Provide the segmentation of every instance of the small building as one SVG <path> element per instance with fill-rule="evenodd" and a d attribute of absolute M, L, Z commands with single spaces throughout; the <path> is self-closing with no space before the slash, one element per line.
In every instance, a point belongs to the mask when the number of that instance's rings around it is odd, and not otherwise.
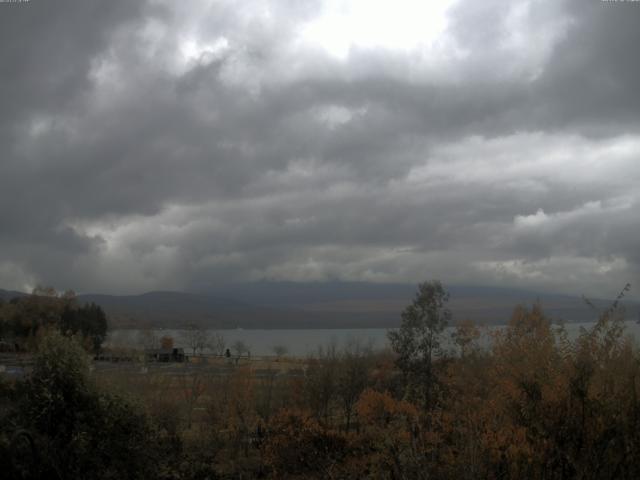
<path fill-rule="evenodd" d="M 149 349 L 145 351 L 145 356 L 147 361 L 158 362 L 185 362 L 184 348 L 161 348 L 159 349 Z"/>

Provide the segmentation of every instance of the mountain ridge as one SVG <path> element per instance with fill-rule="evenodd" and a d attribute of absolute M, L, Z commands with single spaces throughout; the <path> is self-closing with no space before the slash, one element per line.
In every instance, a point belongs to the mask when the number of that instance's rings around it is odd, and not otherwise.
<path fill-rule="evenodd" d="M 411 302 L 416 289 L 414 284 L 370 284 L 363 282 L 298 283 L 294 282 L 255 282 L 239 284 L 231 284 L 211 289 L 206 292 L 152 291 L 133 295 L 81 294 L 76 297 L 80 303 L 96 303 L 105 310 L 113 328 L 143 328 L 150 327 L 177 328 L 192 324 L 212 328 L 261 328 L 270 329 L 293 328 L 386 328 L 398 326 L 402 309 Z M 446 287 L 451 296 L 450 305 L 455 321 L 470 319 L 482 324 L 503 324 L 507 322 L 514 308 L 520 304 L 530 305 L 539 300 L 545 312 L 555 321 L 577 322 L 595 319 L 598 314 L 587 306 L 583 298 L 559 293 L 543 293 L 512 288 L 460 285 Z M 623 299 L 627 318 L 637 318 L 640 313 L 640 303 Z M 28 295 L 23 292 L 0 290 L 0 297 L 6 301 L 13 297 Z M 596 298 L 592 302 L 599 310 L 606 309 L 612 302 Z"/>

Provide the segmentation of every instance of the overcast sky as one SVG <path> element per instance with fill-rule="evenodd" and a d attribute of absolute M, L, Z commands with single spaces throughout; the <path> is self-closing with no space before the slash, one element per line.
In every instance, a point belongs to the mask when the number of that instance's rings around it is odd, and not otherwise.
<path fill-rule="evenodd" d="M 501 285 L 611 297 L 628 282 L 640 289 L 640 2 L 478 0 L 378 0 L 56 1 L 32 0 L 26 3 L 0 3 L 0 288 L 27 289 L 39 283 L 86 292 L 133 293 L 156 289 L 201 290 L 221 282 L 256 280 L 344 280 L 409 283 L 437 277 L 447 284 Z"/>

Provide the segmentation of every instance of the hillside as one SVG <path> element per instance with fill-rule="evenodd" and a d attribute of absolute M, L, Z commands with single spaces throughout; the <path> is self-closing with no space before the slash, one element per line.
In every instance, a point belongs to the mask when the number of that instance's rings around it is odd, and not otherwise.
<path fill-rule="evenodd" d="M 416 286 L 407 284 L 318 283 L 256 282 L 228 285 L 203 293 L 161 291 L 125 296 L 96 294 L 79 295 L 78 300 L 84 303 L 95 302 L 107 312 L 112 326 L 117 328 L 156 327 L 177 327 L 194 324 L 216 328 L 382 328 L 398 326 L 401 311 L 411 301 Z M 557 294 L 543 294 L 524 290 L 470 286 L 453 286 L 448 288 L 451 294 L 450 305 L 455 320 L 469 319 L 486 324 L 505 324 L 516 304 L 530 304 L 539 300 L 550 317 L 557 321 L 562 320 L 569 322 L 588 321 L 597 316 L 580 297 Z M 625 301 L 624 305 L 628 319 L 638 318 L 640 306 L 637 302 Z M 25 293 L 0 290 L 0 298 L 7 300 Z M 594 304 L 601 309 L 607 308 L 611 301 L 593 300 Z"/>

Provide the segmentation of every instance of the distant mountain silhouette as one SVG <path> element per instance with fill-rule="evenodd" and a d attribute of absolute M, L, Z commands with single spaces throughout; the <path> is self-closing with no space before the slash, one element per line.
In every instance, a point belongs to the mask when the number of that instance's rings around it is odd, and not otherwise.
<path fill-rule="evenodd" d="M 28 294 L 21 292 L 17 291 L 7 290 L 0 289 L 0 299 L 5 300 L 3 301 L 8 301 L 14 298 L 19 297 L 25 296 Z"/>
<path fill-rule="evenodd" d="M 234 298 L 241 298 L 250 304 L 281 308 L 294 308 L 309 314 L 320 314 L 329 322 L 333 316 L 341 318 L 350 325 L 366 323 L 372 326 L 398 326 L 400 319 L 400 313 L 412 300 L 417 288 L 416 284 L 386 284 L 358 282 L 255 282 L 251 283 L 224 285 L 213 290 L 216 294 Z M 454 321 L 468 319 L 487 324 L 503 324 L 507 322 L 515 306 L 519 304 L 530 305 L 540 300 L 545 312 L 556 321 L 579 322 L 595 319 L 598 315 L 581 297 L 552 293 L 542 293 L 513 288 L 455 285 L 445 287 L 450 294 L 449 305 L 453 313 Z M 640 303 L 625 300 L 620 303 L 625 307 L 627 318 L 637 319 L 640 309 Z M 612 300 L 590 299 L 599 310 L 604 310 L 611 304 Z"/>
<path fill-rule="evenodd" d="M 293 282 L 254 282 L 233 284 L 213 288 L 206 292 L 194 293 L 167 291 L 158 291 L 137 295 L 123 295 L 84 294 L 78 296 L 78 301 L 84 303 L 92 302 L 101 306 L 109 316 L 112 327 L 152 327 L 177 328 L 190 324 L 219 328 L 347 328 L 392 327 L 399 326 L 401 310 L 412 301 L 417 285 L 409 284 L 375 284 L 360 282 L 297 283 Z M 454 322 L 467 319 L 486 324 L 504 324 L 509 318 L 515 306 L 519 304 L 530 305 L 537 301 L 541 302 L 544 310 L 552 319 L 573 322 L 594 320 L 598 314 L 579 297 L 559 294 L 545 294 L 517 289 L 471 286 L 448 286 L 451 297 L 449 305 L 453 313 Z M 636 320 L 640 312 L 640 303 L 623 300 L 627 318 Z M 7 300 L 25 293 L 0 290 L 0 298 Z M 600 311 L 606 309 L 612 302 L 604 300 L 591 300 Z"/>

